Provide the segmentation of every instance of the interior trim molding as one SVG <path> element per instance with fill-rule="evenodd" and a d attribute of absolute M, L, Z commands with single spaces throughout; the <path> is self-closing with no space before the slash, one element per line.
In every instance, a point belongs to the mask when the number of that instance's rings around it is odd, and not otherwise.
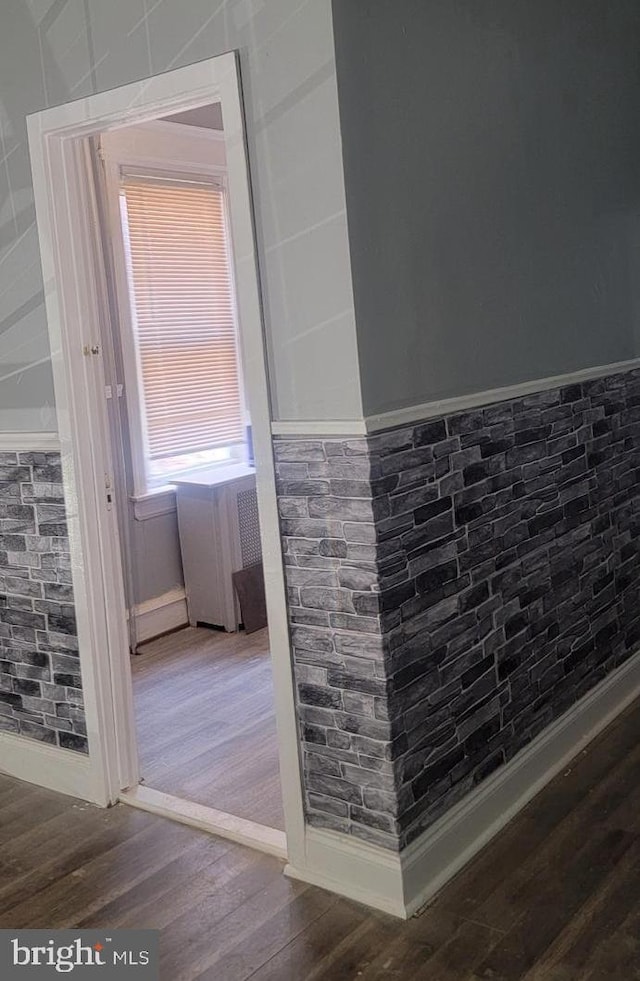
<path fill-rule="evenodd" d="M 285 832 L 190 801 L 142 785 L 122 792 L 119 797 L 120 801 L 129 805 L 214 834 L 221 837 L 283 859 L 287 859 L 287 848 Z"/>
<path fill-rule="evenodd" d="M 139 521 L 143 521 L 166 514 L 176 513 L 177 509 L 175 488 L 150 493 L 145 495 L 130 497 L 129 499 L 133 506 L 134 518 Z"/>
<path fill-rule="evenodd" d="M 184 587 L 179 587 L 161 595 L 136 605 L 135 610 L 137 640 L 144 642 L 160 635 L 189 624 L 186 595 Z"/>
<path fill-rule="evenodd" d="M 201 126 L 196 126 L 192 124 L 178 123 L 165 119 L 156 119 L 137 124 L 136 128 L 145 130 L 151 132 L 163 133 L 168 136 L 173 137 L 182 135 L 187 136 L 191 139 L 220 142 L 224 143 L 225 139 L 224 131 Z M 176 130 L 177 125 L 181 129 Z"/>
<path fill-rule="evenodd" d="M 367 416 L 365 422 L 367 433 L 371 433 L 410 424 L 438 416 L 451 414 L 470 409 L 519 398 L 528 395 L 563 387 L 596 378 L 629 371 L 640 368 L 640 358 L 605 365 L 586 368 L 572 372 L 455 397 L 431 401 L 386 412 Z"/>
<path fill-rule="evenodd" d="M 408 917 L 403 891 L 401 858 L 399 853 L 368 844 L 350 836 L 327 830 L 306 826 L 304 864 L 290 862 L 285 867 L 285 875 L 324 888 L 353 900 L 403 919 Z"/>
<path fill-rule="evenodd" d="M 0 432 L 0 452 L 51 452 L 60 450 L 60 440 L 57 432 Z"/>
<path fill-rule="evenodd" d="M 640 650 L 604 679 L 561 717 L 550 725 L 512 759 L 452 808 L 398 855 L 330 831 L 307 827 L 305 865 L 286 866 L 285 873 L 402 918 L 408 918 L 428 902 L 552 779 L 640 694 L 640 655 Z"/>
<path fill-rule="evenodd" d="M 67 795 L 96 803 L 103 806 L 107 803 L 96 792 L 96 784 L 93 768 L 89 757 L 83 754 L 41 742 L 35 739 L 0 731 L 0 773 Z"/>
<path fill-rule="evenodd" d="M 474 791 L 452 808 L 402 853 L 402 862 L 407 915 L 411 915 L 427 902 L 545 786 L 640 694 L 640 650 L 604 679 L 561 717 L 545 729 L 511 761 L 488 778 Z"/>
<path fill-rule="evenodd" d="M 290 421 L 273 421 L 271 425 L 271 433 L 276 436 L 297 437 L 305 438 L 311 435 L 315 438 L 336 436 L 345 437 L 351 436 L 358 437 L 367 435 L 366 420 L 362 418 L 353 420 L 312 420 Z"/>
<path fill-rule="evenodd" d="M 272 422 L 272 434 L 276 436 L 315 438 L 337 436 L 363 436 L 423 421 L 428 419 L 523 397 L 527 395 L 575 384 L 592 379 L 629 371 L 640 368 L 640 358 L 587 368 L 568 373 L 439 400 L 430 401 L 371 415 L 356 420 L 320 420 L 276 421 Z"/>
<path fill-rule="evenodd" d="M 93 190 L 82 140 L 89 136 L 221 101 L 224 125 L 233 252 L 237 276 L 238 311 L 247 391 L 251 393 L 252 423 L 257 470 L 261 474 L 257 488 L 274 685 L 283 804 L 289 854 L 301 853 L 304 846 L 304 820 L 297 722 L 274 470 L 264 336 L 237 52 L 230 52 L 34 113 L 26 118 L 44 282 L 54 285 L 46 290 L 46 310 L 51 349 L 62 353 L 52 363 L 63 449 L 65 494 L 73 504 L 69 522 L 78 632 L 91 754 L 107 801 L 116 800 L 123 787 L 136 786 L 139 779 L 121 556 L 117 547 L 116 509 L 108 509 L 103 479 L 109 459 L 104 392 L 93 381 L 82 352 L 85 344 L 94 345 L 104 287 L 102 264 L 96 259 L 95 226 L 92 217 Z"/>

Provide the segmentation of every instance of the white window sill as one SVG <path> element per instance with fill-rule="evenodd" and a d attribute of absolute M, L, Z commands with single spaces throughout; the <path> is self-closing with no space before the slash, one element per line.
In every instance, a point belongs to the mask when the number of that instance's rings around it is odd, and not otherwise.
<path fill-rule="evenodd" d="M 255 467 L 249 465 L 245 462 L 231 462 L 207 468 L 200 468 L 183 474 L 175 480 L 175 484 L 178 488 L 184 486 L 214 487 L 230 483 L 249 476 L 255 476 Z"/>
<path fill-rule="evenodd" d="M 134 518 L 139 521 L 147 520 L 162 515 L 176 512 L 176 495 L 175 488 L 170 485 L 165 485 L 145 494 L 130 497 L 133 507 Z"/>
<path fill-rule="evenodd" d="M 255 467 L 241 460 L 231 460 L 222 462 L 204 467 L 195 468 L 191 471 L 186 471 L 172 484 L 163 485 L 143 494 L 132 495 L 129 499 L 133 505 L 134 520 L 143 521 L 162 515 L 176 512 L 176 485 L 191 484 L 210 486 L 227 483 L 246 476 L 255 475 Z"/>

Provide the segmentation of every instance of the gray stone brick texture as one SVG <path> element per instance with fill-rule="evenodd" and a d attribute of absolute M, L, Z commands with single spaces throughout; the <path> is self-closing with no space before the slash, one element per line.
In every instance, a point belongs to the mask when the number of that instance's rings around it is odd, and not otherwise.
<path fill-rule="evenodd" d="M 70 559 L 62 483 L 60 453 L 0 453 L 0 730 L 83 753 L 88 751 L 72 587 L 70 581 Z"/>
<path fill-rule="evenodd" d="M 631 371 L 452 415 L 357 440 L 276 440 L 275 449 L 285 562 L 289 585 L 298 589 L 299 606 L 290 612 L 308 820 L 396 850 L 405 846 L 455 803 L 514 755 L 637 649 L 640 643 L 640 371 Z M 291 501 L 305 502 L 292 518 Z"/>

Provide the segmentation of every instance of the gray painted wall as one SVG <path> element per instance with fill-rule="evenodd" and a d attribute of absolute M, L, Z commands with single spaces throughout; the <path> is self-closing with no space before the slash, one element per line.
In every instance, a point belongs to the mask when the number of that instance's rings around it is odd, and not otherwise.
<path fill-rule="evenodd" d="M 628 359 L 638 354 L 640 202 L 640 87 L 638 80 L 640 5 L 634 0 L 381 0 L 374 3 L 337 1 L 333 9 L 351 252 L 364 403 L 368 413 Z"/>
<path fill-rule="evenodd" d="M 134 594 L 136 603 L 141 603 L 160 596 L 184 585 L 181 554 L 176 511 L 140 521 L 130 517 L 131 553 Z"/>
<path fill-rule="evenodd" d="M 276 419 L 345 418 L 361 415 L 338 118 L 330 0 L 223 0 L 158 0 L 2 0 L 0 15 L 0 421 L 0 431 L 54 430 L 56 426 L 40 266 L 24 115 L 235 49 L 240 49 L 259 247 L 262 260 L 266 323 Z"/>

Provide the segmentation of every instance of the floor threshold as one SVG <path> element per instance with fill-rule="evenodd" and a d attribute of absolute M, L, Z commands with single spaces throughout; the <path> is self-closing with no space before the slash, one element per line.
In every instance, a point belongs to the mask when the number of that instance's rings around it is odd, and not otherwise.
<path fill-rule="evenodd" d="M 142 810 L 185 824 L 282 859 L 287 859 L 287 845 L 285 832 L 190 801 L 145 786 L 141 785 L 119 793 L 119 801 Z"/>

